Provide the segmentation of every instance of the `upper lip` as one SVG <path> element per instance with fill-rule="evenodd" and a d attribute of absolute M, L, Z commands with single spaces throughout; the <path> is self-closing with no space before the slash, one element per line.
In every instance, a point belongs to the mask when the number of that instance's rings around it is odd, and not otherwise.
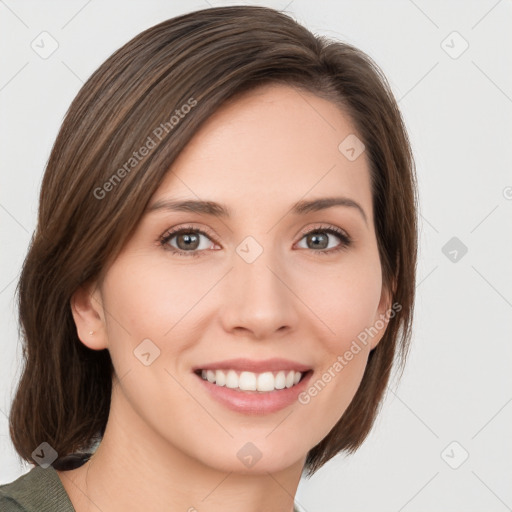
<path fill-rule="evenodd" d="M 193 371 L 202 370 L 214 370 L 231 369 L 241 371 L 248 371 L 256 373 L 261 373 L 266 371 L 293 370 L 300 372 L 305 372 L 311 369 L 311 368 L 303 364 L 291 360 L 280 358 L 275 358 L 263 360 L 253 360 L 245 358 L 236 358 L 227 360 L 219 361 L 197 366 L 193 368 Z"/>

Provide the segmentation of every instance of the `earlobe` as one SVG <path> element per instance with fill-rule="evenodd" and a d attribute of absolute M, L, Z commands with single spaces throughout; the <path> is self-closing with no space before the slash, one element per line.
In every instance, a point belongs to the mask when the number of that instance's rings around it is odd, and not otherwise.
<path fill-rule="evenodd" d="M 93 350 L 102 350 L 107 348 L 104 318 L 100 291 L 94 283 L 88 284 L 84 283 L 74 292 L 70 300 L 70 304 L 73 317 L 76 326 L 78 337 L 84 345 Z"/>

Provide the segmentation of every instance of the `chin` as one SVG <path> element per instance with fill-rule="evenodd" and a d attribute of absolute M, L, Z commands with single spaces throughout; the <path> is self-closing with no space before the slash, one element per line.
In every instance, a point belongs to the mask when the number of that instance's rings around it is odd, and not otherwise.
<path fill-rule="evenodd" d="M 264 475 L 268 473 L 276 473 L 285 470 L 291 466 L 298 465 L 302 466 L 306 458 L 307 452 L 301 453 L 297 450 L 290 450 L 287 454 L 268 443 L 268 440 L 264 447 L 262 443 L 247 441 L 243 443 L 237 443 L 236 447 L 228 448 L 217 456 L 211 453 L 206 459 L 202 457 L 203 463 L 218 471 L 227 472 L 231 472 L 246 475 Z"/>

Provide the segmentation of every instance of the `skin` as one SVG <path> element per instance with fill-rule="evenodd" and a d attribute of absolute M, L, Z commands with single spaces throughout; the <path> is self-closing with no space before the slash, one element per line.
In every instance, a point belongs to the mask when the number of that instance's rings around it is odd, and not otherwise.
<path fill-rule="evenodd" d="M 359 333 L 371 326 L 391 307 L 389 296 L 383 286 L 373 218 L 369 168 L 365 153 L 351 162 L 338 149 L 339 143 L 356 131 L 347 116 L 331 102 L 285 85 L 267 85 L 225 104 L 206 123 L 180 155 L 150 202 L 166 198 L 211 200 L 227 205 L 234 215 L 227 220 L 197 213 L 158 210 L 144 215 L 134 233 L 101 281 L 82 286 L 73 296 L 72 309 L 80 340 L 92 350 L 109 349 L 115 369 L 111 408 L 104 439 L 91 460 L 76 470 L 57 472 L 77 512 L 143 510 L 291 512 L 307 452 L 326 436 L 347 408 L 361 381 L 369 353 L 383 337 L 385 326 L 306 406 L 297 402 L 273 414 L 247 415 L 228 409 L 210 397 L 191 368 L 202 363 L 238 357 L 260 360 L 275 357 L 290 358 L 313 368 L 313 383 L 346 352 Z M 213 235 L 201 236 L 200 257 L 174 255 L 157 241 L 170 228 L 191 225 Z M 351 237 L 353 243 L 343 250 L 324 254 L 303 233 L 318 227 L 339 227 Z M 287 213 L 295 202 L 336 195 L 357 201 L 366 214 L 367 222 L 356 208 L 337 206 L 303 215 Z M 133 350 L 147 337 L 160 349 L 160 356 L 148 367 L 134 357 Z M 249 235 L 264 249 L 261 255 L 250 265 L 236 253 L 236 247 Z M 247 469 L 236 454 L 250 440 L 263 455 L 255 465 Z M 332 250 L 343 243 L 336 235 L 323 232 Z M 176 237 L 168 243 L 185 251 L 187 246 Z"/>

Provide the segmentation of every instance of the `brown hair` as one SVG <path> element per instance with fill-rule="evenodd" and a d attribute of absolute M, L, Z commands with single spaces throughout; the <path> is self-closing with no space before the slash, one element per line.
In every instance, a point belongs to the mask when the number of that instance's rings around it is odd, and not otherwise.
<path fill-rule="evenodd" d="M 107 350 L 93 351 L 84 346 L 78 338 L 69 299 L 82 283 L 99 278 L 129 237 L 174 160 L 202 125 L 227 99 L 263 84 L 277 82 L 312 92 L 337 104 L 349 115 L 365 147 L 370 166 L 375 226 L 384 284 L 401 308 L 390 321 L 382 340 L 370 354 L 362 382 L 348 408 L 330 433 L 308 453 L 305 467 L 310 475 L 340 451 L 354 452 L 368 435 L 379 409 L 396 355 L 403 370 L 408 349 L 412 326 L 417 249 L 417 195 L 414 162 L 403 120 L 386 79 L 373 60 L 353 46 L 316 36 L 288 16 L 270 8 L 251 6 L 233 6 L 200 10 L 168 20 L 142 32 L 109 57 L 87 81 L 70 106 L 53 147 L 42 182 L 38 220 L 17 288 L 20 322 L 23 338 L 24 368 L 10 412 L 10 435 L 20 457 L 32 463 L 32 452 L 41 442 L 47 442 L 59 453 L 54 468 L 67 455 L 86 450 L 103 435 L 109 413 L 114 368 Z M 141 161 L 132 162 L 133 152 L 144 145 L 159 126 L 162 132 L 157 145 Z M 193 104 L 182 117 L 177 110 Z M 168 121 L 174 114 L 180 118 L 178 123 Z"/>

